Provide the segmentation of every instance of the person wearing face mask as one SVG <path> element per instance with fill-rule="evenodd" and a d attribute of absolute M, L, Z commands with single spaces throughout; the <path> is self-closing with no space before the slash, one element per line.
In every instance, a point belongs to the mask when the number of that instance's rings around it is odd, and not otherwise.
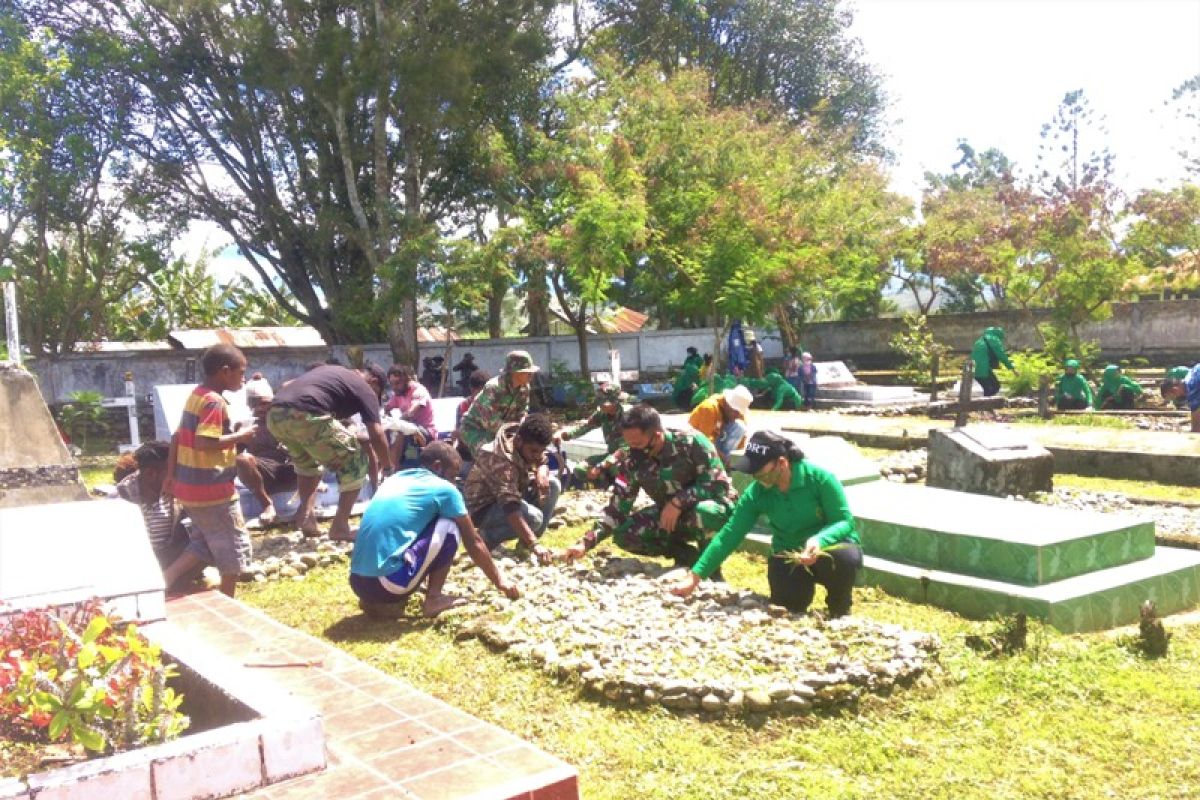
<path fill-rule="evenodd" d="M 707 438 L 697 432 L 664 430 L 658 412 L 646 405 L 637 405 L 626 412 L 621 419 L 621 430 L 625 443 L 624 458 L 612 460 L 617 469 L 609 501 L 600 518 L 579 542 L 559 554 L 565 560 L 578 559 L 610 535 L 621 548 L 636 554 L 672 557 L 680 566 L 691 566 L 700 552 L 695 545 L 723 525 L 733 506 L 736 492 L 719 456 Z M 640 490 L 645 491 L 654 505 L 634 511 Z"/>
<path fill-rule="evenodd" d="M 702 579 L 711 576 L 743 540 L 760 516 L 765 516 L 772 532 L 772 554 L 767 571 L 771 601 L 794 612 L 805 612 L 811 604 L 817 583 L 826 587 L 829 616 L 838 618 L 851 612 L 854 581 L 863 561 L 858 534 L 841 484 L 832 473 L 805 460 L 803 452 L 792 440 L 772 431 L 757 431 L 751 438 L 743 455 L 734 460 L 734 468 L 752 475 L 754 479 L 741 495 L 731 516 L 686 575 L 669 589 L 674 595 L 689 597 Z"/>

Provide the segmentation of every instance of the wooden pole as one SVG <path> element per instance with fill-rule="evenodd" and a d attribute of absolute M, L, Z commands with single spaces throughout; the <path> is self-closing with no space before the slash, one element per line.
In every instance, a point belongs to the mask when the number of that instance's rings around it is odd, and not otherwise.
<path fill-rule="evenodd" d="M 1047 374 L 1039 377 L 1038 402 L 1039 417 L 1043 419 L 1050 419 L 1052 415 L 1050 407 L 1050 378 Z"/>
<path fill-rule="evenodd" d="M 955 425 L 957 428 L 965 427 L 968 421 L 971 402 L 971 397 L 974 380 L 974 362 L 968 358 L 964 363 L 960 379 L 960 387 Z"/>
<path fill-rule="evenodd" d="M 930 384 L 930 403 L 937 402 L 939 392 L 938 383 L 938 379 L 940 371 L 940 353 L 934 352 L 931 357 Z"/>

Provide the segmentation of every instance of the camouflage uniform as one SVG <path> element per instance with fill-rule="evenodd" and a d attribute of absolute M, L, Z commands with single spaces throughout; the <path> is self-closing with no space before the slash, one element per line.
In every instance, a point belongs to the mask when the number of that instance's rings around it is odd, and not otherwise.
<path fill-rule="evenodd" d="M 597 389 L 596 398 L 598 406 L 587 419 L 562 431 L 564 439 L 574 440 L 597 428 L 601 430 L 606 446 L 606 453 L 589 456 L 574 467 L 572 471 L 572 485 L 578 487 L 594 486 L 600 488 L 610 488 L 616 470 L 605 471 L 594 481 L 589 479 L 587 475 L 591 468 L 601 464 L 624 444 L 620 426 L 620 420 L 629 407 L 620 401 L 628 398 L 620 389 L 619 385 L 605 384 Z M 614 403 L 618 406 L 612 416 L 599 407 L 607 403 Z"/>
<path fill-rule="evenodd" d="M 582 540 L 589 550 L 610 534 L 621 548 L 636 554 L 676 556 L 681 547 L 688 548 L 690 543 L 703 541 L 705 534 L 719 529 L 731 513 L 736 497 L 731 481 L 713 445 L 701 434 L 695 432 L 663 431 L 665 441 L 657 456 L 624 448 L 611 455 L 604 464 L 619 465 L 609 501 L 600 519 Z M 669 534 L 658 526 L 661 510 L 675 498 L 683 508 L 674 531 Z M 633 512 L 639 490 L 645 491 L 655 505 Z"/>
<path fill-rule="evenodd" d="M 517 387 L 512 384 L 510 376 L 513 372 L 536 371 L 528 354 L 523 351 L 514 351 L 508 354 L 504 371 L 486 383 L 462 417 L 459 428 L 459 440 L 467 446 L 474 459 L 480 447 L 493 441 L 502 425 L 511 422 L 520 422 L 529 411 L 530 391 L 529 385 Z"/>

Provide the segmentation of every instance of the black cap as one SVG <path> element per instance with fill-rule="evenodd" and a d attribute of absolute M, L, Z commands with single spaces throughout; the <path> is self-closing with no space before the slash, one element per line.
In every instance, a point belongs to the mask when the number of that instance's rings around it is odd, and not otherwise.
<path fill-rule="evenodd" d="M 795 445 L 790 439 L 772 431 L 756 431 L 750 438 L 744 450 L 744 455 L 733 457 L 730 462 L 730 468 L 750 474 L 755 474 L 768 464 L 782 456 L 786 456 Z"/>

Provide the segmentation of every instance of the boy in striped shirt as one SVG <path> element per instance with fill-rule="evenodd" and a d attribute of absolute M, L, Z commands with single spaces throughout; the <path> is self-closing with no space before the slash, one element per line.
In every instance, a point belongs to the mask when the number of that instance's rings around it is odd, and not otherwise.
<path fill-rule="evenodd" d="M 232 598 L 240 574 L 250 564 L 251 548 L 233 481 L 236 474 L 236 445 L 253 438 L 257 426 L 249 425 L 232 434 L 223 391 L 236 391 L 243 385 L 247 362 L 241 351 L 233 345 L 219 344 L 206 350 L 201 360 L 206 379 L 188 396 L 178 428 L 173 438 L 164 493 L 175 497 L 187 512 L 192 522 L 188 548 L 165 570 L 164 577 L 169 587 L 181 576 L 203 563 L 213 564 L 219 570 L 221 591 Z"/>

